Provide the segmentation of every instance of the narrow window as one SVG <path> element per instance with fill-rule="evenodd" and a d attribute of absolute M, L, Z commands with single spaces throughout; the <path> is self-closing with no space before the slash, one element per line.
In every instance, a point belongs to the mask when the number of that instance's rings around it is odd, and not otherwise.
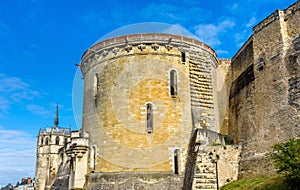
<path fill-rule="evenodd" d="M 98 73 L 95 73 L 94 78 L 94 87 L 93 92 L 94 94 L 93 95 L 95 100 L 95 104 L 97 102 L 97 98 L 99 89 L 99 84 Z"/>
<path fill-rule="evenodd" d="M 55 143 L 57 145 L 59 145 L 59 137 L 57 135 Z"/>
<path fill-rule="evenodd" d="M 148 133 L 152 133 L 153 131 L 153 109 L 152 104 L 148 103 L 147 106 L 147 131 Z"/>
<path fill-rule="evenodd" d="M 171 70 L 170 73 L 170 95 L 174 98 L 176 97 L 177 93 L 177 74 L 175 70 Z"/>
<path fill-rule="evenodd" d="M 64 155 L 62 152 L 60 155 L 61 162 L 63 163 Z"/>
<path fill-rule="evenodd" d="M 92 170 L 95 170 L 96 166 L 97 156 L 97 149 L 95 145 L 91 147 L 91 151 L 90 158 L 91 162 L 90 160 L 90 166 Z"/>
<path fill-rule="evenodd" d="M 44 137 L 42 137 L 41 139 L 41 143 L 43 146 L 44 142 Z"/>
<path fill-rule="evenodd" d="M 45 143 L 45 145 L 49 145 L 49 140 L 50 139 L 46 138 Z"/>
<path fill-rule="evenodd" d="M 185 52 L 181 52 L 181 60 L 184 64 L 186 61 L 186 57 Z"/>
<path fill-rule="evenodd" d="M 177 148 L 174 152 L 174 174 L 179 174 L 179 158 L 180 152 Z"/>
<path fill-rule="evenodd" d="M 95 169 L 96 165 L 96 148 L 94 145 L 93 150 L 93 169 Z"/>

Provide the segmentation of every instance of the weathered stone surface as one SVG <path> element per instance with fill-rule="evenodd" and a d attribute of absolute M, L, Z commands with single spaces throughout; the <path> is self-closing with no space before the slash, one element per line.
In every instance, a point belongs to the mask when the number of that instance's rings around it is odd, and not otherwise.
<path fill-rule="evenodd" d="M 83 129 L 90 134 L 90 147 L 96 147 L 95 167 L 90 169 L 94 174 L 107 175 L 111 173 L 126 172 L 130 175 L 136 172 L 162 172 L 175 173 L 182 178 L 184 174 L 188 148 L 192 127 L 202 127 L 215 131 L 219 130 L 218 108 L 214 100 L 216 95 L 215 91 L 216 87 L 212 73 L 217 67 L 217 60 L 212 50 L 200 42 L 179 36 L 159 34 L 147 34 L 143 35 L 126 35 L 127 42 L 117 39 L 90 47 L 93 51 L 85 53 L 81 62 L 85 84 L 84 95 L 85 99 L 84 104 Z M 147 123 L 147 104 L 153 105 L 153 129 L 148 132 Z M 171 86 L 171 71 L 176 72 L 176 82 Z M 175 151 L 180 151 L 176 158 L 178 163 L 175 167 Z M 117 48 L 118 52 L 110 52 Z M 169 177 L 164 177 L 167 182 Z M 104 56 L 103 51 L 107 51 Z"/>
<path fill-rule="evenodd" d="M 120 172 L 122 173 L 90 174 L 88 178 L 89 182 L 89 186 L 86 190 L 96 190 L 100 189 L 109 190 L 123 190 L 127 189 L 144 190 L 157 190 L 182 189 L 182 178 L 177 175 L 171 173 L 165 172 L 158 172 L 160 173 L 152 172 L 145 173 L 139 172 L 134 173 L 130 172 Z"/>
<path fill-rule="evenodd" d="M 231 88 L 230 100 L 229 134 L 233 136 L 235 143 L 242 143 L 242 149 L 239 174 L 239 178 L 247 178 L 268 175 L 275 172 L 270 160 L 265 157 L 265 153 L 271 150 L 271 146 L 276 143 L 285 141 L 292 137 L 296 137 L 299 130 L 298 124 L 300 123 L 299 112 L 299 53 L 298 46 L 300 18 L 299 15 L 299 9 L 300 3 L 298 2 L 284 11 L 277 10 L 254 28 L 254 33 L 233 59 L 232 64 L 233 82 Z"/>
<path fill-rule="evenodd" d="M 237 180 L 238 176 L 239 161 L 240 157 L 241 148 L 237 145 L 213 145 L 200 150 L 199 150 L 197 158 L 197 164 L 195 170 L 196 170 L 193 185 L 193 189 L 203 189 L 205 184 L 205 189 L 217 189 L 217 182 L 220 187 L 232 181 Z M 207 188 L 208 185 L 211 188 Z M 218 177 L 218 182 L 217 180 Z"/>

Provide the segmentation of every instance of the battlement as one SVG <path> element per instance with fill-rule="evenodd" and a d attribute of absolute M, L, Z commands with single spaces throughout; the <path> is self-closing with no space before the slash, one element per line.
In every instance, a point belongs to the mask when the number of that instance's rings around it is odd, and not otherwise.
<path fill-rule="evenodd" d="M 239 58 L 239 56 L 246 48 L 253 40 L 253 35 L 251 35 L 248 39 L 242 46 L 238 51 L 233 57 L 231 60 L 231 62 L 235 62 L 234 61 L 238 56 Z"/>
<path fill-rule="evenodd" d="M 275 20 L 279 20 L 281 16 L 282 17 L 284 14 L 285 13 L 281 10 L 277 10 L 274 12 L 265 19 L 259 23 L 257 25 L 253 27 L 253 32 L 256 33 L 258 32 L 267 26 L 271 23 L 275 21 Z"/>
<path fill-rule="evenodd" d="M 144 43 L 148 41 L 148 42 L 152 42 L 156 40 L 162 42 L 166 44 L 173 44 L 173 42 L 185 42 L 189 44 L 194 44 L 192 45 L 198 46 L 208 51 L 209 52 L 216 58 L 217 56 L 214 50 L 206 44 L 197 40 L 187 37 L 170 34 L 154 33 L 147 33 L 143 34 L 134 34 L 122 36 L 117 37 L 105 40 L 98 43 L 89 48 L 82 56 L 82 60 L 83 60 L 91 54 L 89 53 L 93 53 L 97 50 L 113 44 L 123 44 L 121 43 L 127 44 L 127 45 L 132 43 L 135 41 L 141 41 Z"/>
<path fill-rule="evenodd" d="M 227 64 L 231 64 L 231 59 L 229 58 L 220 58 L 222 59 L 218 59 L 218 64 L 220 65 Z"/>
<path fill-rule="evenodd" d="M 60 128 L 56 127 L 58 128 L 52 127 L 47 127 L 43 130 L 40 130 L 40 133 L 44 133 L 48 134 L 52 133 L 50 134 L 57 133 L 63 133 L 65 135 L 70 135 L 71 133 L 71 128 Z"/>
<path fill-rule="evenodd" d="M 279 9 L 274 12 L 270 15 L 255 26 L 253 28 L 253 32 L 256 33 L 258 32 L 267 26 L 271 23 L 277 20 L 280 20 L 280 18 L 283 18 L 285 21 L 285 17 L 291 14 L 294 14 L 295 12 L 300 10 L 300 1 L 298 1 L 296 2 L 287 8 L 283 10 L 279 10 Z"/>
<path fill-rule="evenodd" d="M 296 2 L 284 10 L 284 13 L 287 15 L 293 14 L 297 11 L 300 11 L 300 1 L 298 1 Z"/>

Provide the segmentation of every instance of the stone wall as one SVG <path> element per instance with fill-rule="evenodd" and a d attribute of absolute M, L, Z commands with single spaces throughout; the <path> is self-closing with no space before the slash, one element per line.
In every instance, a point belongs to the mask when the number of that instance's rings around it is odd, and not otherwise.
<path fill-rule="evenodd" d="M 88 111 L 96 111 L 97 117 L 91 125 L 84 124 L 83 127 L 90 135 L 90 139 L 91 145 L 95 145 L 99 151 L 95 171 L 102 172 L 139 171 L 172 171 L 173 166 L 172 159 L 175 148 L 179 148 L 183 154 L 185 146 L 181 144 L 187 144 L 189 138 L 191 126 L 190 111 L 187 106 L 182 105 L 185 102 L 189 102 L 189 81 L 186 75 L 186 66 L 181 63 L 180 52 L 177 48 L 168 49 L 162 46 L 155 50 L 151 45 L 136 45 L 128 52 L 124 49 L 119 52 L 116 59 L 115 54 L 111 53 L 96 62 L 89 72 L 85 74 L 85 81 L 90 90 L 94 90 L 93 86 L 94 74 L 99 73 L 99 91 L 97 95 L 96 105 L 93 94 L 86 91 L 85 96 L 88 106 L 94 106 L 95 108 Z M 178 91 L 176 98 L 172 98 L 169 93 L 169 73 L 172 69 L 176 70 L 178 79 L 177 87 Z M 153 132 L 148 132 L 146 128 L 146 103 L 152 103 L 154 112 L 153 127 Z M 167 145 L 171 143 L 173 148 Z M 176 135 L 178 138 L 172 140 Z M 85 121 L 90 118 L 84 118 Z"/>
<path fill-rule="evenodd" d="M 163 184 L 173 179 L 172 174 L 182 177 L 184 173 L 187 156 L 187 150 L 193 125 L 205 126 L 211 130 L 219 130 L 218 115 L 218 110 L 215 104 L 216 95 L 214 91 L 216 86 L 212 72 L 218 66 L 216 57 L 212 49 L 198 41 L 180 36 L 160 34 L 136 34 L 109 39 L 90 48 L 83 56 L 81 66 L 85 81 L 84 98 L 83 128 L 89 135 L 90 150 L 95 150 L 89 161 L 88 175 L 113 176 L 117 173 L 133 174 L 138 173 L 168 172 L 169 176 Z M 153 105 L 153 127 L 149 130 L 147 121 L 149 104 Z M 176 80 L 171 86 L 171 72 L 175 72 Z M 88 188 L 92 188 L 93 184 L 88 184 Z"/>
<path fill-rule="evenodd" d="M 232 181 L 237 180 L 238 176 L 241 147 L 240 145 L 227 145 L 224 140 L 224 136 L 215 132 L 201 129 L 198 129 L 194 132 L 198 135 L 195 139 L 195 144 L 192 153 L 197 153 L 193 156 L 195 156 L 195 160 L 192 168 L 193 178 L 192 189 L 217 189 L 218 185 L 220 187 Z"/>
<path fill-rule="evenodd" d="M 275 172 L 271 161 L 265 157 L 265 153 L 271 150 L 271 146 L 276 143 L 285 141 L 295 136 L 299 130 L 299 83 L 299 27 L 300 23 L 299 10 L 300 1 L 283 11 L 280 10 L 276 11 L 256 26 L 253 28 L 253 35 L 245 44 L 233 59 L 232 64 L 232 73 L 233 79 L 230 97 L 230 125 L 229 134 L 233 136 L 235 143 L 242 143 L 242 150 L 239 175 L 240 178 L 248 178 L 268 175 Z"/>
<path fill-rule="evenodd" d="M 89 185 L 87 190 L 99 190 L 97 189 L 106 190 L 122 190 L 126 189 L 145 190 L 159 189 L 159 190 L 182 189 L 182 178 L 177 175 L 171 173 L 161 172 L 157 173 L 153 172 L 146 172 L 148 173 L 138 172 L 134 173 L 130 172 L 124 172 L 120 173 L 100 174 L 99 173 L 95 174 L 90 174 L 88 180 Z"/>
<path fill-rule="evenodd" d="M 231 74 L 232 76 L 231 67 L 231 59 L 219 59 L 219 64 L 217 69 L 216 70 L 215 79 L 217 83 L 216 88 L 216 95 L 217 99 L 216 104 L 218 108 L 219 118 L 219 128 L 218 132 L 222 134 L 228 134 L 229 118 L 229 99 L 231 83 Z"/>
<path fill-rule="evenodd" d="M 226 184 L 238 179 L 239 163 L 240 160 L 241 146 L 237 145 L 216 145 L 209 147 L 205 152 L 207 156 L 208 154 L 209 160 L 212 164 L 213 163 L 214 167 L 212 169 L 216 170 L 216 166 L 217 167 L 218 173 L 218 179 L 219 187 L 223 186 Z M 217 166 L 216 164 L 217 161 Z"/>
<path fill-rule="evenodd" d="M 235 145 L 236 144 L 240 143 L 243 136 L 242 132 L 243 128 L 245 132 L 249 131 L 253 131 L 253 127 L 248 127 L 251 125 L 253 126 L 253 120 L 245 118 L 252 117 L 249 113 L 253 112 L 253 89 L 254 85 L 253 83 L 254 79 L 253 72 L 253 45 L 252 36 L 250 38 L 243 46 L 232 60 L 231 69 L 231 77 L 232 81 L 230 90 L 229 101 L 229 122 L 228 133 L 233 137 Z"/>
<path fill-rule="evenodd" d="M 192 111 L 193 117 L 193 121 L 194 127 L 201 127 L 215 131 L 219 131 L 219 126 L 215 126 L 218 124 L 218 113 L 216 113 L 216 109 L 215 94 L 214 92 L 215 86 L 213 83 L 214 79 L 213 78 L 213 74 L 212 70 L 213 70 L 211 61 L 214 61 L 210 57 L 210 55 L 204 52 L 191 51 L 189 58 L 189 63 L 190 75 L 189 73 L 190 80 L 191 102 Z"/>
<path fill-rule="evenodd" d="M 285 63 L 285 67 L 287 68 L 288 86 L 288 102 L 292 107 L 296 109 L 299 114 L 300 108 L 300 53 L 300 29 L 299 25 L 300 21 L 300 3 L 296 3 L 296 4 L 291 6 L 284 11 L 285 15 L 285 19 L 287 23 L 286 25 L 287 29 L 287 36 L 289 40 L 289 47 L 287 51 L 287 54 L 284 61 Z M 297 124 L 297 126 L 298 130 L 294 132 L 298 134 L 299 134 L 299 124 Z"/>

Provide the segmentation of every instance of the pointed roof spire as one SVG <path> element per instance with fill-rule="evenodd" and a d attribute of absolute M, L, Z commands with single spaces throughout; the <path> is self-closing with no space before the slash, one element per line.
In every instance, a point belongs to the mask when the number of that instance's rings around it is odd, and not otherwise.
<path fill-rule="evenodd" d="M 58 103 L 56 106 L 56 116 L 54 120 L 54 127 L 57 128 L 58 128 L 59 121 L 58 114 Z"/>

